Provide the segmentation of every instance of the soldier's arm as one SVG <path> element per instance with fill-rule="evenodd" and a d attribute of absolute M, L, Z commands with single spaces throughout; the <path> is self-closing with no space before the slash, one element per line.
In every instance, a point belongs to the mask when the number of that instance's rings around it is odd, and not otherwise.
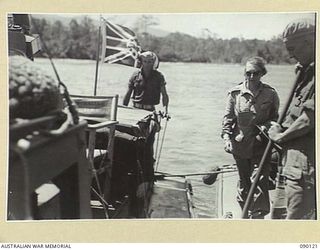
<path fill-rule="evenodd" d="M 128 106 L 129 102 L 133 89 L 132 88 L 128 88 L 128 89 L 124 97 L 123 101 L 123 105 Z"/>
<path fill-rule="evenodd" d="M 310 100 L 304 104 L 305 107 L 303 113 L 284 131 L 282 133 L 279 127 L 281 126 L 275 123 L 274 123 L 269 132 L 270 138 L 274 141 L 278 143 L 286 142 L 287 141 L 303 136 L 308 133 L 313 129 L 314 129 L 315 124 L 314 109 L 314 100 Z"/>
<path fill-rule="evenodd" d="M 128 106 L 130 99 L 132 93 L 134 88 L 134 80 L 136 76 L 136 73 L 134 73 L 130 78 L 129 80 L 128 87 L 127 91 L 123 99 L 123 105 Z"/>
<path fill-rule="evenodd" d="M 226 103 L 227 103 L 226 106 L 225 112 L 222 123 L 222 130 L 221 137 L 226 140 L 226 139 L 230 139 L 231 133 L 232 135 L 232 130 L 236 117 L 235 118 L 234 107 L 234 99 L 232 96 L 231 92 L 229 92 L 228 95 Z"/>
<path fill-rule="evenodd" d="M 272 113 L 270 119 L 276 121 L 278 119 L 279 115 L 279 110 L 280 100 L 278 95 L 276 91 L 274 94 L 273 103 L 273 108 Z"/>
<path fill-rule="evenodd" d="M 167 93 L 167 91 L 165 85 L 162 85 L 160 89 L 162 96 L 162 101 L 163 105 L 166 109 L 166 112 L 168 112 L 169 97 Z"/>

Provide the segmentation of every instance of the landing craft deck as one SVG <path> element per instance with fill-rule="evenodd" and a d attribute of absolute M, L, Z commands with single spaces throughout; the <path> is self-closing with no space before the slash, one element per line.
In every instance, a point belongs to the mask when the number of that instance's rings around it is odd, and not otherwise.
<path fill-rule="evenodd" d="M 237 191 L 237 185 L 239 177 L 237 173 L 227 173 L 221 174 L 218 178 L 218 190 L 217 194 L 218 212 L 218 218 L 231 219 L 242 219 L 242 212 L 240 207 L 236 199 Z M 271 209 L 273 205 L 275 209 L 275 213 L 280 212 L 283 214 L 283 210 L 285 209 L 285 203 L 286 205 L 284 190 L 282 192 L 280 186 L 280 191 L 275 189 L 269 190 L 270 206 Z M 271 219 L 271 210 L 270 213 L 265 216 L 265 219 Z M 273 204 L 276 199 L 277 198 L 278 202 Z"/>
<path fill-rule="evenodd" d="M 110 218 L 190 218 L 194 217 L 192 201 L 192 190 L 191 183 L 186 179 L 181 177 L 172 179 L 158 179 L 147 192 L 142 205 L 141 200 L 136 197 L 136 191 L 139 185 L 144 182 L 152 182 L 153 178 L 153 169 L 152 164 L 146 165 L 148 154 L 150 158 L 152 153 L 154 133 L 159 127 L 157 115 L 153 112 L 126 107 L 119 106 L 117 110 L 117 119 L 119 122 L 116 127 L 116 131 L 114 149 L 115 154 L 113 159 L 114 165 L 111 180 L 111 203 L 116 211 L 110 213 Z M 104 143 L 98 138 L 105 138 L 104 131 L 97 131 L 97 142 Z M 153 156 L 157 159 L 159 157 Z"/>
<path fill-rule="evenodd" d="M 190 188 L 190 183 L 184 178 L 180 178 L 178 179 L 166 179 L 155 182 L 153 189 L 153 193 L 150 201 L 149 210 L 149 218 L 190 218 L 194 217 L 193 206 L 191 197 L 192 195 L 192 191 Z"/>

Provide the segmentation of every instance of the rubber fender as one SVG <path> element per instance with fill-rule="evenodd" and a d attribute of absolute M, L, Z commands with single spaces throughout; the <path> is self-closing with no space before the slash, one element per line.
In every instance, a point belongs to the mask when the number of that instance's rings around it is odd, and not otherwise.
<path fill-rule="evenodd" d="M 219 173 L 213 173 L 211 174 L 210 174 L 203 176 L 202 181 L 203 179 L 203 183 L 207 185 L 211 185 L 216 181 L 218 174 Z M 222 170 L 218 167 L 214 167 L 211 170 L 212 172 L 216 172 Z"/>

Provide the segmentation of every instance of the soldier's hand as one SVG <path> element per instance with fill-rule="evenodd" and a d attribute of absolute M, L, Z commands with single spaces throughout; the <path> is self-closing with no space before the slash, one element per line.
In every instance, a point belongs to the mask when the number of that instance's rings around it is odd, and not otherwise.
<path fill-rule="evenodd" d="M 225 139 L 225 143 L 224 150 L 228 153 L 232 153 L 233 150 L 231 141 L 232 140 L 228 139 L 226 141 Z"/>
<path fill-rule="evenodd" d="M 165 106 L 165 115 L 169 114 L 168 113 L 168 106 Z"/>
<path fill-rule="evenodd" d="M 260 127 L 261 131 L 266 132 L 267 132 L 267 127 L 265 125 L 261 125 Z"/>
<path fill-rule="evenodd" d="M 268 129 L 268 134 L 271 140 L 275 142 L 277 142 L 280 140 L 282 133 L 281 135 L 282 130 L 282 127 L 278 123 L 271 121 L 271 126 L 269 130 Z"/>

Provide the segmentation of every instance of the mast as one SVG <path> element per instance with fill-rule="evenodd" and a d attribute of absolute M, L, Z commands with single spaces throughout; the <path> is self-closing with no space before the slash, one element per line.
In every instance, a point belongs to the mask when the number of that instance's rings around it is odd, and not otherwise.
<path fill-rule="evenodd" d="M 106 26 L 104 20 L 100 14 L 100 21 L 98 33 L 98 43 L 97 47 L 96 64 L 95 78 L 94 91 L 94 96 L 96 96 L 97 90 L 97 86 L 100 79 L 99 63 L 100 47 L 101 39 L 102 41 L 101 53 L 100 64 L 101 64 L 100 67 L 104 62 L 106 50 Z M 103 26 L 102 24 L 103 21 Z"/>
<path fill-rule="evenodd" d="M 97 88 L 98 77 L 99 67 L 99 60 L 100 48 L 101 32 L 101 25 L 99 25 L 98 36 L 97 52 L 96 55 L 96 64 L 95 77 L 94 92 L 94 96 L 96 96 Z"/>

